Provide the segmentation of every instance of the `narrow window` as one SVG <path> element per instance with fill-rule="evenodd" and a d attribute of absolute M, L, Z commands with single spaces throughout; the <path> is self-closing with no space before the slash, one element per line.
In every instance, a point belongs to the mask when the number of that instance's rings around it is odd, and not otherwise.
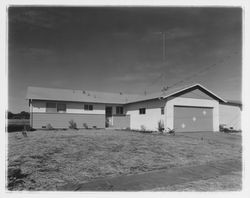
<path fill-rule="evenodd" d="M 161 107 L 161 115 L 164 115 L 165 111 L 164 113 L 164 107 Z"/>
<path fill-rule="evenodd" d="M 57 112 L 61 113 L 65 113 L 66 111 L 66 104 L 62 103 L 58 103 L 57 106 Z"/>
<path fill-rule="evenodd" d="M 93 110 L 93 105 L 85 104 L 84 106 L 84 110 L 91 111 Z"/>
<path fill-rule="evenodd" d="M 146 108 L 140 108 L 139 110 L 139 114 L 146 114 Z"/>
<path fill-rule="evenodd" d="M 123 107 L 119 106 L 117 106 L 116 109 L 116 114 L 122 115 L 123 113 Z"/>
<path fill-rule="evenodd" d="M 57 107 L 56 103 L 51 102 L 47 102 L 46 105 L 46 112 L 50 113 L 54 113 L 57 112 L 56 105 Z"/>

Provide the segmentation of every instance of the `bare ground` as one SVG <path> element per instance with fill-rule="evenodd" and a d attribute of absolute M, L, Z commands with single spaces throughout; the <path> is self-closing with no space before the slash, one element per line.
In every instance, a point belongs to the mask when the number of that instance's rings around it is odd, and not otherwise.
<path fill-rule="evenodd" d="M 203 164 L 212 161 L 227 159 L 241 159 L 241 146 L 234 144 L 228 144 L 200 138 L 195 139 L 181 135 L 172 136 L 155 134 L 143 134 L 134 132 L 106 130 L 68 130 L 66 131 L 37 131 L 28 133 L 28 138 L 23 137 L 21 133 L 14 133 L 8 134 L 9 138 L 8 151 L 8 167 L 19 167 L 23 175 L 19 182 L 9 185 L 9 190 L 56 190 L 57 186 L 61 186 L 70 183 L 81 183 L 90 181 L 96 178 L 102 177 L 124 175 L 140 173 L 154 170 L 167 169 L 173 167 L 185 166 Z"/>

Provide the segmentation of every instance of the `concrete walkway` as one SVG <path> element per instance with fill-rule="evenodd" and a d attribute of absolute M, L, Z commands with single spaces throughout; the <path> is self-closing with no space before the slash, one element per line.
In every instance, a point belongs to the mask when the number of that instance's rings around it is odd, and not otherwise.
<path fill-rule="evenodd" d="M 171 168 L 171 169 L 154 172 L 149 172 L 141 174 L 135 175 L 121 176 L 110 178 L 104 178 L 95 180 L 91 182 L 80 184 L 68 184 L 64 186 L 58 187 L 58 190 L 65 191 L 135 191 L 148 190 L 161 187 L 165 187 L 171 185 L 180 184 L 193 181 L 199 180 L 203 180 L 216 177 L 222 175 L 230 174 L 232 172 L 241 171 L 242 167 L 240 160 L 229 159 L 229 160 L 218 161 L 214 162 L 209 162 L 208 164 L 196 166 L 188 167 Z"/>

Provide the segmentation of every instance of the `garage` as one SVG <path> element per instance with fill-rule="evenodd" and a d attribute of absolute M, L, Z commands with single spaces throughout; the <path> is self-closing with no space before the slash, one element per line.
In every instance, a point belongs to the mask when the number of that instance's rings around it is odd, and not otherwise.
<path fill-rule="evenodd" d="M 204 107 L 184 106 L 174 106 L 174 129 L 178 132 L 186 132 L 205 131 L 213 131 L 213 108 L 211 107 Z"/>

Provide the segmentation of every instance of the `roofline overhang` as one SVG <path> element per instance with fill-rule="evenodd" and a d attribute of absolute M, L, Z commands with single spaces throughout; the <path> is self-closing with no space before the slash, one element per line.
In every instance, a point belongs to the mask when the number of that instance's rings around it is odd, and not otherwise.
<path fill-rule="evenodd" d="M 209 90 L 205 87 L 198 83 L 197 83 L 193 85 L 192 85 L 177 91 L 170 94 L 164 96 L 160 96 L 146 99 L 142 99 L 137 101 L 119 102 L 117 103 L 111 102 L 113 103 L 108 102 L 104 102 L 90 101 L 80 101 L 64 100 L 60 100 L 44 98 L 36 98 L 28 97 L 27 95 L 26 99 L 37 100 L 41 100 L 58 101 L 76 102 L 96 103 L 109 104 L 119 104 L 124 105 L 134 103 L 146 101 L 151 100 L 157 99 L 162 100 L 160 99 L 165 99 L 172 96 L 182 92 L 186 90 L 190 89 L 196 86 L 198 86 L 203 89 L 205 90 L 216 98 L 221 102 L 227 103 L 229 102 L 225 100 L 220 97 L 211 91 Z"/>
<path fill-rule="evenodd" d="M 168 95 L 162 97 L 165 99 L 169 97 L 184 91 L 192 88 L 196 86 L 198 86 L 205 90 L 217 98 L 221 101 L 225 103 L 227 103 L 227 101 L 216 95 L 216 94 L 209 90 L 205 87 L 198 83 L 195 84 L 190 86 L 177 91 Z"/>

